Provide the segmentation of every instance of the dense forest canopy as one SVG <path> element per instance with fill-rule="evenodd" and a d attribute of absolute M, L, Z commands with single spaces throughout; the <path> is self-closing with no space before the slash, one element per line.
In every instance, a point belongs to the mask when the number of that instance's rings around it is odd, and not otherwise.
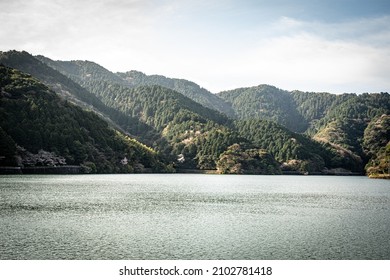
<path fill-rule="evenodd" d="M 109 127 L 108 123 L 98 117 L 95 113 L 86 111 L 61 98 L 46 86 L 29 75 L 0 65 L 0 86 L 1 90 L 0 121 L 1 153 L 6 157 L 0 162 L 2 165 L 39 166 L 78 165 L 83 166 L 86 172 L 110 173 L 115 172 L 130 172 L 141 171 L 146 168 L 156 171 L 166 171 L 166 166 L 160 161 L 157 153 L 144 145 Z"/>
<path fill-rule="evenodd" d="M 381 174 L 388 172 L 389 153 L 388 120 L 390 113 L 390 97 L 388 93 L 340 94 L 287 91 L 268 85 L 236 89 L 213 94 L 193 82 L 156 75 L 147 75 L 137 71 L 114 73 L 93 62 L 85 61 L 55 61 L 42 56 L 35 57 L 25 52 L 0 52 L 0 63 L 8 67 L 2 66 L 0 145 L 0 164 L 4 166 L 27 164 L 42 164 L 42 158 L 49 158 L 55 164 L 95 165 L 91 170 L 98 172 L 133 172 L 147 169 L 164 171 L 176 169 L 212 169 L 224 173 L 278 174 L 284 172 L 333 174 L 337 173 L 350 174 L 354 173 Z M 31 159 L 21 163 L 22 157 Z"/>

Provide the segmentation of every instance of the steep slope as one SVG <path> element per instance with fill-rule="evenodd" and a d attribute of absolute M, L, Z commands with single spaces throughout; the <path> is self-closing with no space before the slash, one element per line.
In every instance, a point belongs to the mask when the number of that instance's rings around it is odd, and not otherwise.
<path fill-rule="evenodd" d="M 276 122 L 295 132 L 303 132 L 308 128 L 308 123 L 297 110 L 297 107 L 294 100 L 289 92 L 278 89 L 275 87 L 267 85 L 260 85 L 256 87 L 242 88 L 219 93 L 218 96 L 231 104 L 236 114 L 239 119 L 264 119 Z"/>
<path fill-rule="evenodd" d="M 117 131 L 110 128 L 107 123 L 92 112 L 87 112 L 63 99 L 59 98 L 57 94 L 31 76 L 11 68 L 0 66 L 0 136 L 2 140 L 0 161 L 0 165 L 44 166 L 81 165 L 85 172 L 111 173 L 116 172 L 142 172 L 147 168 L 154 171 L 166 171 L 165 165 L 159 161 L 157 153 L 151 149 Z"/>
<path fill-rule="evenodd" d="M 225 102 L 217 96 L 196 84 L 192 82 L 182 79 L 175 79 L 169 78 L 159 75 L 151 75 L 149 76 L 137 71 L 131 71 L 124 73 L 113 73 L 99 65 L 93 62 L 87 61 L 54 61 L 43 56 L 37 56 L 36 58 L 70 78 L 83 86 L 84 84 L 94 80 L 99 81 L 105 81 L 111 84 L 115 84 L 131 88 L 131 87 L 159 85 L 178 92 L 200 104 L 211 109 L 213 109 L 225 114 L 230 117 L 234 117 L 234 112 L 228 103 Z"/>
<path fill-rule="evenodd" d="M 178 79 L 168 78 L 164 76 L 158 75 L 145 75 L 144 73 L 136 71 L 131 71 L 124 73 L 118 73 L 122 78 L 134 86 L 153 85 L 159 85 L 176 91 L 204 106 L 218 111 L 223 113 L 232 118 L 235 116 L 234 112 L 229 103 L 226 102 L 214 94 L 194 83 L 190 81 L 182 79 Z"/>
<path fill-rule="evenodd" d="M 298 111 L 309 124 L 310 125 L 309 130 L 320 120 L 326 116 L 331 109 L 346 101 L 354 96 L 353 94 L 346 94 L 338 95 L 327 93 L 306 92 L 296 91 L 291 91 L 291 95 L 295 102 L 297 107 Z"/>
<path fill-rule="evenodd" d="M 359 157 L 365 162 L 366 160 L 366 156 L 362 148 L 364 132 L 370 121 L 384 114 L 390 114 L 390 95 L 387 93 L 381 93 L 378 94 L 347 95 L 346 100 L 331 108 L 328 112 L 325 117 L 318 121 L 313 128 L 313 138 L 319 141 L 329 143 L 341 151 L 354 154 Z"/>
<path fill-rule="evenodd" d="M 104 108 L 104 105 L 92 94 L 65 76 L 49 67 L 35 58 L 30 54 L 24 51 L 20 52 L 16 51 L 10 51 L 8 52 L 0 52 L 0 63 L 6 66 L 14 68 L 29 74 L 35 77 L 49 86 L 60 95 L 76 103 L 81 106 L 89 107 L 90 108 L 95 107 L 100 110 Z"/>
<path fill-rule="evenodd" d="M 232 145 L 236 134 L 231 131 L 224 125 L 230 122 L 224 115 L 203 106 L 195 102 L 179 93 L 169 89 L 156 86 L 152 87 L 129 88 L 127 84 L 113 83 L 109 71 L 93 63 L 81 61 L 72 73 L 73 81 L 61 74 L 54 69 L 41 62 L 36 63 L 37 59 L 27 53 L 9 52 L 3 54 L 0 58 L 0 62 L 16 65 L 21 68 L 30 70 L 37 77 L 47 81 L 49 85 L 53 84 L 52 79 L 46 77 L 49 72 L 49 77 L 57 75 L 66 80 L 69 84 L 76 85 L 85 92 L 93 96 L 105 111 L 115 112 L 109 116 L 114 125 L 119 125 L 122 129 L 141 140 L 145 143 L 152 146 L 166 156 L 177 163 L 179 167 L 192 168 L 214 168 L 219 155 L 230 145 Z M 89 70 L 81 71 L 87 64 Z M 72 87 L 68 94 L 74 95 Z M 71 62 L 73 66 L 79 62 Z M 83 77 L 78 77 L 78 72 Z M 72 68 L 67 64 L 67 68 Z"/>
<path fill-rule="evenodd" d="M 157 75 L 149 76 L 139 72 L 113 73 L 95 63 L 86 61 L 53 61 L 42 56 L 33 57 L 27 53 L 11 51 L 6 53 L 0 53 L 0 63 L 27 71 L 41 80 L 64 98 L 91 110 L 103 117 L 114 127 L 133 136 L 157 150 L 180 168 L 215 169 L 224 154 L 224 160 L 236 159 L 238 165 L 232 164 L 233 171 L 240 165 L 246 167 L 248 172 L 264 172 L 262 160 L 272 155 L 281 163 L 284 170 L 307 172 L 316 172 L 328 169 L 340 168 L 360 172 L 364 170 L 364 165 L 372 159 L 385 157 L 373 152 L 365 146 L 367 126 L 384 114 L 388 115 L 390 110 L 390 99 L 388 93 L 359 95 L 353 94 L 334 95 L 327 93 L 302 92 L 298 91 L 289 92 L 265 85 L 222 92 L 210 99 L 209 93 L 195 84 L 185 80 L 172 79 Z M 234 122 L 225 115 L 209 108 L 214 101 L 220 105 L 231 109 L 239 120 Z M 0 129 L 1 150 L 12 150 L 14 140 L 4 129 Z M 370 140 L 372 144 L 379 135 L 367 131 L 368 135 L 377 135 Z M 254 165 L 241 162 L 244 158 L 251 161 Z M 193 101 L 199 98 L 202 105 Z M 219 166 L 230 166 L 226 162 Z M 297 133 L 305 132 L 306 136 Z M 238 144 L 241 148 L 235 149 Z"/>
<path fill-rule="evenodd" d="M 264 149 L 274 156 L 278 161 L 282 163 L 282 168 L 284 171 L 314 172 L 327 172 L 326 169 L 343 168 L 357 172 L 361 172 L 362 166 L 356 163 L 356 158 L 345 155 L 340 155 L 329 145 L 322 144 L 314 141 L 305 135 L 294 133 L 274 122 L 265 120 L 240 120 L 235 122 L 235 126 L 240 135 L 248 140 L 252 141 L 253 145 L 259 148 Z"/>
<path fill-rule="evenodd" d="M 107 121 L 117 129 L 149 145 L 150 145 L 159 138 L 158 134 L 150 127 L 140 121 L 136 118 L 132 118 L 123 114 L 119 111 L 105 105 L 100 99 L 76 82 L 45 64 L 43 63 L 27 52 L 10 51 L 8 52 L 0 52 L 0 64 L 17 69 L 30 74 L 41 81 L 65 99 L 70 101 L 85 109 L 91 110 Z M 110 76 L 103 68 L 101 70 L 105 75 Z M 140 138 L 139 135 L 149 135 L 145 138 Z M 76 74 L 74 78 L 78 76 Z"/>
<path fill-rule="evenodd" d="M 142 86 L 135 88 L 130 88 L 111 84 L 104 81 L 91 81 L 84 84 L 87 89 L 93 93 L 108 106 L 134 118 L 137 118 L 160 133 L 161 141 L 165 141 L 165 146 L 155 142 L 155 147 L 167 155 L 171 156 L 174 161 L 179 157 L 178 167 L 209 169 L 214 169 L 217 158 L 229 145 L 233 144 L 236 138 L 235 133 L 228 128 L 231 121 L 224 115 L 218 112 L 205 107 L 199 104 L 177 92 L 160 86 Z"/>
<path fill-rule="evenodd" d="M 365 168 L 369 176 L 374 177 L 383 177 L 385 176 L 390 177 L 390 115 L 385 114 L 373 119 L 368 125 L 364 132 L 363 145 L 364 150 L 366 154 L 370 157 L 370 159 Z"/>
<path fill-rule="evenodd" d="M 81 85 L 86 82 L 95 80 L 104 81 L 115 84 L 132 87 L 132 84 L 123 79 L 118 75 L 93 62 L 89 61 L 76 60 L 68 61 L 55 61 L 41 55 L 34 57 L 54 69 L 75 81 Z"/>

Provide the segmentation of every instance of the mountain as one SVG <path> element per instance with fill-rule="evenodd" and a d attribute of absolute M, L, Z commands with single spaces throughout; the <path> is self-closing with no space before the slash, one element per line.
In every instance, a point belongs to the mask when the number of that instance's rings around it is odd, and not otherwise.
<path fill-rule="evenodd" d="M 156 141 L 159 137 L 153 129 L 140 121 L 136 118 L 132 118 L 116 110 L 105 105 L 100 99 L 76 82 L 42 62 L 27 52 L 10 51 L 8 52 L 0 52 L 0 64 L 20 70 L 33 76 L 39 80 L 65 99 L 87 110 L 91 110 L 120 131 L 149 145 Z M 149 136 L 146 138 L 140 138 L 140 131 Z M 101 69 L 106 75 L 110 71 L 105 71 Z"/>
<path fill-rule="evenodd" d="M 385 175 L 389 176 L 390 172 L 390 115 L 383 114 L 379 117 L 373 119 L 368 125 L 364 132 L 363 143 L 363 148 L 366 154 L 371 158 L 365 167 L 368 175 L 374 177 L 382 177 Z"/>
<path fill-rule="evenodd" d="M 311 133 L 314 139 L 321 142 L 329 143 L 342 154 L 349 154 L 355 156 L 360 161 L 365 164 L 371 155 L 363 150 L 363 146 L 365 129 L 368 127 L 369 123 L 376 119 L 381 115 L 390 113 L 390 95 L 387 93 L 380 93 L 376 94 L 366 94 L 356 95 L 350 94 L 339 97 L 345 100 L 331 107 L 325 116 L 316 123 L 311 129 Z"/>
<path fill-rule="evenodd" d="M 238 135 L 227 126 L 230 121 L 225 115 L 208 108 L 173 90 L 159 86 L 128 87 L 127 84 L 117 83 L 110 78 L 104 78 L 110 76 L 110 72 L 95 64 L 87 62 L 80 62 L 79 65 L 87 65 L 95 70 L 79 78 L 75 73 L 67 77 L 25 52 L 10 52 L 0 55 L 0 63 L 15 66 L 22 70 L 36 69 L 32 74 L 54 88 L 51 76 L 59 76 L 75 88 L 80 87 L 100 103 L 100 107 L 96 109 L 98 113 L 113 112 L 109 117 L 114 127 L 119 127 L 136 138 L 152 147 L 164 155 L 167 160 L 176 162 L 178 168 L 189 168 L 214 169 L 219 156 L 227 147 L 235 143 Z M 73 89 L 69 89 L 69 95 L 74 97 Z M 62 80 L 56 79 L 56 84 L 63 84 Z M 40 58 L 41 60 L 51 62 L 51 60 Z M 49 72 L 49 78 L 45 76 Z M 39 71 L 40 67 L 44 71 Z"/>
<path fill-rule="evenodd" d="M 55 61 L 41 55 L 35 56 L 35 58 L 47 65 L 56 70 L 80 84 L 91 81 L 96 80 L 109 82 L 115 84 L 132 87 L 132 83 L 129 83 L 118 75 L 93 62 L 89 61 L 74 60 L 70 61 Z"/>
<path fill-rule="evenodd" d="M 358 173 L 362 172 L 363 166 L 361 161 L 357 161 L 355 157 L 346 154 L 340 155 L 331 145 L 315 141 L 306 135 L 295 133 L 276 123 L 266 120 L 259 120 L 253 119 L 251 120 L 241 120 L 235 121 L 235 126 L 241 137 L 248 139 L 257 147 L 265 150 L 269 153 L 274 156 L 276 160 L 283 163 L 281 167 L 283 171 L 299 171 L 303 173 L 308 172 L 328 172 L 327 170 L 341 167 Z"/>
<path fill-rule="evenodd" d="M 248 122 L 260 120 L 270 120 L 281 125 L 294 132 L 302 132 L 317 142 L 326 144 L 328 153 L 334 159 L 330 161 L 325 160 L 325 165 L 329 167 L 342 166 L 346 169 L 361 173 L 370 157 L 363 149 L 363 138 L 364 132 L 370 122 L 379 116 L 390 113 L 390 97 L 388 93 L 343 94 L 337 95 L 326 93 L 321 93 L 294 91 L 290 92 L 278 89 L 272 86 L 262 85 L 255 87 L 243 88 L 222 92 L 217 95 L 231 103 L 236 115 L 241 120 L 248 121 L 244 124 L 240 123 L 244 127 L 248 127 Z M 252 123 L 252 130 L 248 129 L 245 130 L 238 128 L 244 136 L 271 151 L 278 160 L 286 161 L 294 159 L 297 155 L 291 152 L 287 154 L 287 158 L 281 155 L 286 155 L 286 150 L 282 145 L 286 145 L 293 151 L 295 144 L 284 142 L 291 138 L 298 139 L 297 137 L 290 137 L 284 133 L 280 133 L 269 127 L 258 125 L 264 129 L 254 137 L 254 127 Z M 266 132 L 271 130 L 280 137 L 273 138 Z M 309 159 L 306 152 L 299 157 L 305 161 Z M 309 149 L 317 150 L 318 144 L 315 148 L 312 144 Z M 272 138 L 272 142 L 265 140 L 267 136 Z M 321 152 L 321 159 L 325 153 Z"/>
<path fill-rule="evenodd" d="M 187 80 L 172 79 L 157 75 L 149 76 L 139 72 L 113 73 L 95 63 L 86 61 L 54 61 L 42 56 L 34 57 L 25 52 L 10 51 L 5 53 L 0 53 L 0 63 L 29 73 L 58 94 L 62 100 L 78 106 L 84 110 L 91 111 L 107 122 L 110 127 L 149 146 L 166 162 L 170 162 L 178 169 L 217 169 L 222 173 L 253 173 L 257 174 L 286 172 L 301 173 L 344 174 L 385 172 L 383 166 L 387 159 L 386 151 L 387 139 L 382 137 L 388 132 L 386 121 L 380 122 L 384 132 L 380 134 L 376 133 L 375 125 L 383 115 L 390 115 L 390 97 L 388 93 L 354 94 L 345 94 L 337 95 L 326 93 L 287 91 L 268 85 L 262 85 L 221 92 L 209 99 L 208 91 Z M 1 147 L 3 153 L 15 146 L 15 140 L 3 126 L 0 130 Z M 229 114 L 210 105 L 211 99 L 231 110 Z M 378 138 L 382 143 L 379 149 L 374 144 Z M 0 155 L 2 159 L 10 157 Z"/>
<path fill-rule="evenodd" d="M 160 172 L 168 170 L 155 151 L 117 131 L 111 128 L 108 124 L 93 112 L 88 112 L 60 97 L 46 86 L 31 76 L 12 68 L 0 66 L 0 137 L 1 141 L 0 150 L 0 165 L 5 166 L 14 166 L 35 167 L 39 166 L 48 167 L 74 165 L 81 166 L 83 172 L 113 173 L 122 172 L 142 172 L 148 169 L 156 172 Z"/>
<path fill-rule="evenodd" d="M 204 106 L 215 110 L 225 114 L 229 117 L 234 118 L 235 114 L 233 108 L 232 110 L 231 105 L 220 98 L 216 95 L 201 87 L 193 82 L 183 79 L 178 79 L 168 78 L 164 76 L 160 75 L 145 75 L 144 73 L 133 70 L 125 73 L 118 73 L 119 77 L 120 76 L 134 86 L 149 85 L 159 85 L 176 91 L 188 97 L 198 103 Z"/>
<path fill-rule="evenodd" d="M 293 131 L 299 132 L 303 132 L 308 128 L 308 123 L 297 110 L 297 106 L 291 94 L 287 91 L 281 90 L 275 87 L 267 85 L 260 85 L 256 87 L 242 88 L 233 90 L 220 92 L 218 96 L 231 104 L 236 116 L 240 119 L 265 119 L 273 121 L 282 125 Z"/>
<path fill-rule="evenodd" d="M 160 136 L 160 140 L 154 143 L 153 147 L 160 151 L 173 160 L 177 158 L 185 159 L 178 163 L 179 167 L 210 169 L 214 169 L 217 158 L 229 145 L 233 144 L 236 137 L 234 132 L 229 129 L 230 120 L 224 115 L 216 111 L 209 109 L 173 90 L 159 86 L 142 86 L 134 88 L 130 88 L 108 83 L 104 81 L 92 81 L 84 84 L 87 89 L 94 94 L 106 105 L 119 111 L 128 116 L 138 119 L 155 130 Z M 147 137 L 147 135 L 142 135 L 141 139 Z"/>
<path fill-rule="evenodd" d="M 129 71 L 125 73 L 113 73 L 93 62 L 85 61 L 54 61 L 43 56 L 37 56 L 38 59 L 53 68 L 80 84 L 88 83 L 94 80 L 99 81 L 105 81 L 111 84 L 120 85 L 126 87 L 151 86 L 158 85 L 178 92 L 198 103 L 206 107 L 223 113 L 230 117 L 234 117 L 234 112 L 230 105 L 214 94 L 194 83 L 183 79 L 173 79 L 158 75 L 152 75 L 148 76 L 141 72 L 135 71 Z"/>

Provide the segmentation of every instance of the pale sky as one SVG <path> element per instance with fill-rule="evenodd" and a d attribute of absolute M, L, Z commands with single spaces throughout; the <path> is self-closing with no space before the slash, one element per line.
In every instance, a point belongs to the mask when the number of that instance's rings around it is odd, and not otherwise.
<path fill-rule="evenodd" d="M 170 77 L 190 80 L 213 92 L 262 84 L 269 84 L 286 90 L 323 91 L 334 93 L 352 92 L 356 93 L 390 91 L 390 1 L 384 0 L 180 0 L 0 0 L 0 51 L 24 50 L 35 55 L 40 54 L 56 60 L 88 60 L 93 61 L 114 72 L 136 70 L 149 74 L 158 74 Z"/>

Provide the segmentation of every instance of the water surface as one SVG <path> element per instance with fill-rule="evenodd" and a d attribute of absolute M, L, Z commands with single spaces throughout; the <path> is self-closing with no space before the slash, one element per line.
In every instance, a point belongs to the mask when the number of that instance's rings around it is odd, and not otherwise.
<path fill-rule="evenodd" d="M 390 259 L 390 181 L 372 180 L 365 177 L 299 176 L 253 176 L 178 174 L 141 174 L 137 175 L 46 175 L 0 176 L 0 259 Z"/>

